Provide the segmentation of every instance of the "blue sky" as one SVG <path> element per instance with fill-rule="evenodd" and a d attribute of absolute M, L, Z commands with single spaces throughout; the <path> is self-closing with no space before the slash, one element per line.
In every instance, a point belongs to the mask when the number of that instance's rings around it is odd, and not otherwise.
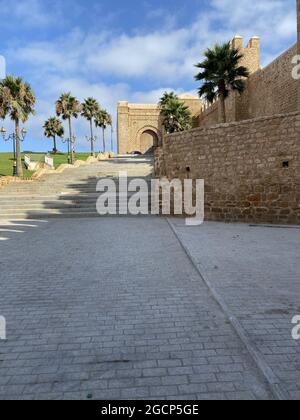
<path fill-rule="evenodd" d="M 200 60 L 204 50 L 216 42 L 229 40 L 236 34 L 243 35 L 246 43 L 253 34 L 262 38 L 262 64 L 267 64 L 296 41 L 296 25 L 295 0 L 262 0 L 255 2 L 247 0 L 145 0 L 17 0 L 0 0 L 0 54 L 6 58 L 8 74 L 21 75 L 31 84 L 38 98 L 37 113 L 26 125 L 28 129 L 28 139 L 23 146 L 26 150 L 49 150 L 52 144 L 43 138 L 42 123 L 54 113 L 54 102 L 63 91 L 70 91 L 81 100 L 92 95 L 116 117 L 117 101 L 126 100 L 133 102 L 156 102 L 165 90 L 186 91 L 193 92 L 198 88 L 193 79 L 195 72 L 193 65 Z M 74 125 L 78 139 L 78 150 L 89 150 L 85 137 L 88 133 L 88 124 L 80 118 Z M 0 151 L 9 150 L 9 146 L 0 141 Z M 10 123 L 5 121 L 6 128 L 10 129 Z"/>

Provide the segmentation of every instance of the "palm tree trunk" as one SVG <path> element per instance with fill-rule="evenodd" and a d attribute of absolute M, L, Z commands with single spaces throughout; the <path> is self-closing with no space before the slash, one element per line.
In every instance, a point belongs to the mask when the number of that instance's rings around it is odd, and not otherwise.
<path fill-rule="evenodd" d="M 225 80 L 221 80 L 218 87 L 219 89 L 219 117 L 220 123 L 226 123 L 226 107 L 225 100 L 226 94 L 225 96 L 226 88 L 226 84 Z"/>
<path fill-rule="evenodd" d="M 22 177 L 23 176 L 23 172 L 21 156 L 20 143 L 20 132 L 19 121 L 18 118 L 15 122 L 15 135 L 16 155 L 16 162 L 13 163 L 16 164 L 16 174 L 18 177 Z"/>
<path fill-rule="evenodd" d="M 54 147 L 53 151 L 56 155 L 57 151 L 56 136 L 53 136 L 53 141 Z"/>
<path fill-rule="evenodd" d="M 225 99 L 224 94 L 221 94 L 220 97 L 220 123 L 226 123 L 226 110 Z"/>
<path fill-rule="evenodd" d="M 105 128 L 104 127 L 102 128 L 103 134 L 103 148 L 104 154 L 106 152 L 106 148 L 105 135 Z"/>
<path fill-rule="evenodd" d="M 113 152 L 113 128 L 111 125 L 111 152 Z"/>
<path fill-rule="evenodd" d="M 94 141 L 93 126 L 93 121 L 91 118 L 90 122 L 91 136 L 91 156 L 95 157 L 94 146 Z"/>
<path fill-rule="evenodd" d="M 70 134 L 69 143 L 69 153 L 70 157 L 69 162 L 72 166 L 74 163 L 74 158 L 73 141 L 73 136 L 72 129 L 71 118 L 69 118 L 69 136 Z"/>

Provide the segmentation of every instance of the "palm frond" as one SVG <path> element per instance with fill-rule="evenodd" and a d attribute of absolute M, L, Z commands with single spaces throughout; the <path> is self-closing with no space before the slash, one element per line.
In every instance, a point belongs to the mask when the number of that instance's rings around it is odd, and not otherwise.
<path fill-rule="evenodd" d="M 235 90 L 242 93 L 245 88 L 245 79 L 250 76 L 247 68 L 240 65 L 243 55 L 239 50 L 232 47 L 231 43 L 226 43 L 222 45 L 217 44 L 212 48 L 204 52 L 204 60 L 195 65 L 195 67 L 201 70 L 195 77 L 195 81 L 200 81 L 201 85 L 199 89 L 199 96 L 204 98 L 210 102 L 214 102 L 215 98 L 222 95 L 224 98 L 228 97 L 230 90 Z"/>
<path fill-rule="evenodd" d="M 30 85 L 21 78 L 19 77 L 15 78 L 14 76 L 10 75 L 0 82 L 0 113 L 1 119 L 9 115 L 11 119 L 15 121 L 20 120 L 23 122 L 27 121 L 30 115 L 33 115 L 35 112 L 36 97 Z"/>

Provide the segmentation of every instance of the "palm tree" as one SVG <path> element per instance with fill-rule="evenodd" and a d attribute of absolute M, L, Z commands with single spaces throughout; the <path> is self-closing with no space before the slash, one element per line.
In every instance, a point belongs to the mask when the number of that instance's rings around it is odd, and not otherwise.
<path fill-rule="evenodd" d="M 72 129 L 72 118 L 77 118 L 81 111 L 82 107 L 79 101 L 69 93 L 63 93 L 59 99 L 56 103 L 56 110 L 57 116 L 61 116 L 63 120 L 67 120 L 69 124 L 69 134 L 68 147 L 69 163 L 74 165 L 74 142 L 75 140 L 73 136 Z"/>
<path fill-rule="evenodd" d="M 23 176 L 23 171 L 21 158 L 20 141 L 20 122 L 24 123 L 28 120 L 30 115 L 35 113 L 34 109 L 36 102 L 36 98 L 32 90 L 31 86 L 20 77 L 15 78 L 14 76 L 10 75 L 0 82 L 0 112 L 1 118 L 5 118 L 8 114 L 15 124 L 15 139 L 14 137 L 16 154 L 16 174 L 19 178 Z"/>
<path fill-rule="evenodd" d="M 61 121 L 56 117 L 50 117 L 45 123 L 43 127 L 44 129 L 44 135 L 48 138 L 52 138 L 53 140 L 54 147 L 53 148 L 53 153 L 56 154 L 57 152 L 56 136 L 63 138 L 64 134 L 64 128 Z"/>
<path fill-rule="evenodd" d="M 103 148 L 104 153 L 106 150 L 106 145 L 105 132 L 108 125 L 110 125 L 111 117 L 106 110 L 102 109 L 100 109 L 97 113 L 95 118 L 95 122 L 96 126 L 102 128 Z"/>
<path fill-rule="evenodd" d="M 205 60 L 202 62 L 197 64 L 196 67 L 203 70 L 195 76 L 195 80 L 203 82 L 199 90 L 199 96 L 203 97 L 211 103 L 213 103 L 216 98 L 220 98 L 221 114 L 221 122 L 226 123 L 226 112 L 225 101 L 231 90 L 236 91 L 242 94 L 245 89 L 245 78 L 249 77 L 249 72 L 247 68 L 239 65 L 240 62 L 243 56 L 238 49 L 232 47 L 231 43 L 226 43 L 222 45 L 217 44 L 212 49 L 208 49 L 205 53 Z"/>
<path fill-rule="evenodd" d="M 0 83 L 0 118 L 4 120 L 8 112 L 9 104 L 11 100 L 11 96 L 10 91 L 11 90 L 6 87 L 3 87 Z"/>
<path fill-rule="evenodd" d="M 170 93 L 169 97 L 164 96 L 160 101 L 161 107 L 161 114 L 164 128 L 168 134 L 187 130 L 192 127 L 192 116 L 189 107 L 184 104 L 175 94 L 171 95 Z"/>
<path fill-rule="evenodd" d="M 93 132 L 93 122 L 98 113 L 100 109 L 100 105 L 98 103 L 96 99 L 90 97 L 86 99 L 82 105 L 82 111 L 81 115 L 89 121 L 90 123 L 91 139 L 90 137 L 91 145 L 91 156 L 95 156 L 94 147 L 94 142 L 95 140 Z"/>
<path fill-rule="evenodd" d="M 111 153 L 113 150 L 113 123 L 112 116 L 109 114 L 107 114 L 107 126 L 110 126 L 111 128 Z"/>
<path fill-rule="evenodd" d="M 160 100 L 159 105 L 162 107 L 166 106 L 171 100 L 179 99 L 178 98 L 178 96 L 173 92 L 165 92 Z"/>

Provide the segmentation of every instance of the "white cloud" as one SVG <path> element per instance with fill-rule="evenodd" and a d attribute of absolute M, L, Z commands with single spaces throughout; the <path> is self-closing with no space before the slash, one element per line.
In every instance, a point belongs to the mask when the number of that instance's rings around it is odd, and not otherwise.
<path fill-rule="evenodd" d="M 96 33 L 92 31 L 86 33 L 79 29 L 73 31 L 63 37 L 50 42 L 35 42 L 22 46 L 11 52 L 11 58 L 27 64 L 32 63 L 36 66 L 51 72 L 63 74 L 87 74 L 92 72 L 100 77 L 104 75 L 112 75 L 116 77 L 128 79 L 133 78 L 141 78 L 149 80 L 155 80 L 161 83 L 170 82 L 177 82 L 186 78 L 192 78 L 194 71 L 193 64 L 198 61 L 204 49 L 216 42 L 228 40 L 238 32 L 247 39 L 254 35 L 258 35 L 262 37 L 263 56 L 278 51 L 282 51 L 282 43 L 295 39 L 296 31 L 296 20 L 294 8 L 287 9 L 287 3 L 293 6 L 294 0 L 268 0 L 260 1 L 254 8 L 252 3 L 247 0 L 241 0 L 232 6 L 233 0 L 212 0 L 210 9 L 206 10 L 195 17 L 194 23 L 189 27 L 181 27 L 170 30 L 163 28 L 159 31 L 130 35 L 125 33 L 115 36 L 113 32 L 104 32 Z M 36 3 L 37 0 L 27 0 Z"/>
<path fill-rule="evenodd" d="M 63 17 L 56 5 L 53 1 L 51 13 L 46 7 L 42 0 L 26 0 L 10 2 L 6 0 L 0 0 L 0 10 L 1 24 L 4 25 L 10 24 L 12 22 L 18 23 L 18 25 L 34 27 L 39 26 L 44 26 L 56 22 Z"/>
<path fill-rule="evenodd" d="M 294 0 L 262 0 L 254 4 L 246 0 L 211 0 L 210 7 L 196 13 L 192 25 L 166 24 L 159 29 L 136 30 L 132 34 L 115 32 L 114 27 L 109 31 L 97 31 L 92 28 L 85 32 L 79 27 L 49 41 L 23 43 L 19 41 L 6 52 L 8 67 L 23 66 L 27 71 L 33 87 L 37 86 L 40 93 L 37 116 L 28 123 L 35 138 L 42 138 L 41 126 L 44 120 L 54 113 L 54 102 L 63 91 L 70 91 L 81 100 L 88 96 L 95 96 L 115 117 L 117 100 L 128 100 L 132 102 L 157 102 L 165 90 L 176 90 L 179 94 L 186 89 L 193 89 L 194 64 L 200 60 L 202 52 L 214 43 L 228 40 L 238 33 L 244 36 L 246 42 L 253 34 L 262 37 L 262 58 L 264 65 L 296 40 L 296 17 Z M 54 11 L 45 11 L 42 0 L 25 0 L 13 8 L 9 7 L 18 18 L 29 24 L 49 24 L 62 12 L 54 6 Z M 163 18 L 163 8 L 148 12 L 147 20 Z M 76 130 L 80 138 L 84 139 L 86 125 L 84 121 L 76 122 Z M 8 12 L 8 3 L 0 0 L 0 17 Z"/>

